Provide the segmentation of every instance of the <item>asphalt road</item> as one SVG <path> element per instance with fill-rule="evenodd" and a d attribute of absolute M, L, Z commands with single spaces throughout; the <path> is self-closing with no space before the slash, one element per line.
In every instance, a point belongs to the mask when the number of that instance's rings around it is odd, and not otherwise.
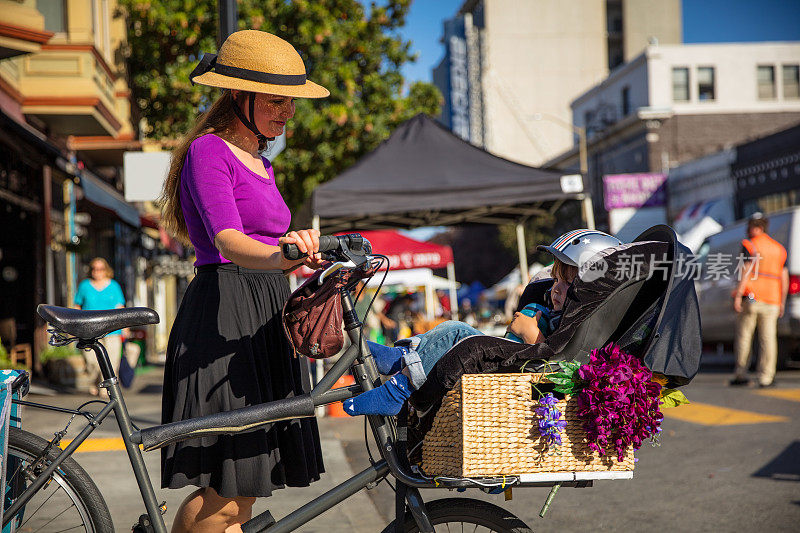
<path fill-rule="evenodd" d="M 433 488 L 423 492 L 423 498 L 468 497 L 489 501 L 513 511 L 536 531 L 760 531 L 798 531 L 800 522 L 800 371 L 779 373 L 776 388 L 765 390 L 727 387 L 728 373 L 705 370 L 684 391 L 693 405 L 667 410 L 660 447 L 642 446 L 633 480 L 596 482 L 592 488 L 562 488 L 544 519 L 537 516 L 549 489 L 515 489 L 512 502 L 473 489 L 461 494 Z M 327 418 L 319 420 L 327 470 L 322 480 L 305 489 L 287 489 L 257 503 L 257 510 L 269 508 L 276 517 L 283 516 L 303 503 L 329 489 L 369 464 L 364 442 L 364 428 L 362 419 Z M 84 444 L 74 457 L 94 478 L 108 502 L 118 531 L 128 531 L 143 509 L 125 452 L 120 449 L 113 420 L 106 421 L 92 436 L 92 444 Z M 308 523 L 299 531 L 370 533 L 380 531 L 393 515 L 394 494 L 386 482 L 359 494 Z M 143 426 L 159 422 L 161 373 L 157 369 L 138 377 L 133 390 L 125 395 L 136 422 Z M 24 415 L 26 429 L 48 438 L 66 423 L 66 416 L 27 408 Z M 144 454 L 160 500 L 168 501 L 167 523 L 189 490 L 158 490 L 159 452 Z M 90 398 L 78 395 L 32 396 L 28 399 L 73 407 Z M 78 433 L 74 426 L 67 438 Z"/>

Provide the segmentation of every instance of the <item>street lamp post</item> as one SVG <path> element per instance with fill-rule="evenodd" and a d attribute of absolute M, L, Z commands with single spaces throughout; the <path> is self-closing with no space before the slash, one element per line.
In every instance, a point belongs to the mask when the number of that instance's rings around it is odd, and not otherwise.
<path fill-rule="evenodd" d="M 219 29 L 218 40 L 218 44 L 221 45 L 229 35 L 237 30 L 238 26 L 238 6 L 236 0 L 218 0 Z"/>
<path fill-rule="evenodd" d="M 547 113 L 534 113 L 533 119 L 539 121 L 544 119 L 548 119 L 552 122 L 560 125 L 569 129 L 578 135 L 579 139 L 579 162 L 581 175 L 588 179 L 588 154 L 586 134 L 586 128 L 574 125 L 565 121 L 558 116 Z M 595 230 L 595 224 L 591 193 L 585 190 L 582 195 L 582 210 L 587 229 Z"/>

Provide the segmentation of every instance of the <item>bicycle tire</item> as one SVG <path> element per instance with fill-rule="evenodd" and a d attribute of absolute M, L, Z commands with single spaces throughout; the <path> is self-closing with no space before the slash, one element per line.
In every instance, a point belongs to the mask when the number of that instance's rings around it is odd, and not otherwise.
<path fill-rule="evenodd" d="M 436 532 L 455 531 L 465 531 L 463 525 L 475 526 L 475 531 L 480 532 L 490 531 L 496 533 L 532 533 L 531 529 L 520 519 L 510 512 L 498 506 L 484 501 L 466 498 L 447 498 L 427 502 L 425 506 L 429 517 Z M 411 514 L 407 512 L 405 518 L 402 531 L 406 533 L 419 533 L 419 529 Z M 393 522 L 384 529 L 383 533 L 395 533 L 395 523 Z M 439 527 L 448 524 L 462 524 L 462 529 L 456 529 Z"/>
<path fill-rule="evenodd" d="M 107 505 L 100 491 L 87 473 L 73 458 L 69 457 L 62 462 L 51 478 L 20 511 L 13 520 L 17 520 L 18 531 L 24 530 L 23 525 L 37 531 L 47 531 L 51 526 L 54 531 L 63 531 L 66 525 L 70 531 L 78 531 L 82 525 L 88 533 L 113 533 L 114 529 L 112 519 Z M 6 499 L 6 508 L 12 504 L 14 499 L 36 476 L 36 472 L 29 472 L 25 477 L 25 468 L 42 456 L 49 442 L 40 437 L 17 428 L 9 428 L 5 491 Z M 61 451 L 57 448 L 53 448 L 47 454 L 45 468 Z M 54 514 L 58 509 L 70 503 L 75 507 L 74 512 L 68 507 L 58 513 Z M 80 520 L 77 526 L 70 527 L 75 519 Z M 46 505 L 51 506 L 40 514 Z"/>

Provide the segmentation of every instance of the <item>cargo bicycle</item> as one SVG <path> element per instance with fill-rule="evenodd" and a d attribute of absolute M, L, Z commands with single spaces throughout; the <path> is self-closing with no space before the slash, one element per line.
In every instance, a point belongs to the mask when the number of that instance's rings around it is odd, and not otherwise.
<path fill-rule="evenodd" d="M 27 407 L 61 412 L 85 419 L 85 424 L 63 449 L 59 445 L 68 428 L 58 431 L 50 441 L 17 428 L 10 428 L 5 469 L 5 500 L 2 531 L 66 531 L 113 532 L 111 515 L 102 494 L 88 474 L 70 456 L 112 412 L 116 418 L 145 509 L 131 531 L 166 533 L 163 515 L 167 508 L 157 498 L 141 454 L 177 442 L 210 436 L 251 431 L 281 421 L 314 416 L 317 407 L 348 399 L 382 384 L 376 366 L 363 337 L 361 322 L 355 311 L 353 293 L 361 276 L 354 276 L 340 287 L 344 328 L 352 344 L 307 394 L 193 419 L 139 429 L 132 421 L 118 381 L 104 347 L 98 340 L 107 333 L 121 328 L 158 323 L 158 314 L 149 308 L 126 308 L 103 311 L 87 311 L 40 305 L 37 313 L 50 324 L 51 345 L 62 346 L 75 343 L 79 349 L 95 352 L 109 399 L 97 413 L 84 408 L 66 409 L 20 399 L 27 390 L 27 373 L 20 374 L 12 387 L 17 393 L 13 402 Z M 419 488 L 474 489 L 497 492 L 508 487 L 552 487 L 551 497 L 559 486 L 591 487 L 592 479 L 508 476 L 500 478 L 431 478 L 412 468 L 406 456 L 406 430 L 392 417 L 369 415 L 367 419 L 381 457 L 346 481 L 276 521 L 268 511 L 253 517 L 241 527 L 245 533 L 264 531 L 272 533 L 293 531 L 360 491 L 390 477 L 395 481 L 395 520 L 386 527 L 385 532 L 417 532 L 452 531 L 451 527 L 468 526 L 470 531 L 519 532 L 531 531 L 525 523 L 504 508 L 478 499 L 452 498 L 423 501 Z M 374 261 L 381 259 L 358 234 L 335 237 L 322 236 L 320 249 L 334 262 L 316 278 L 320 285 L 344 274 L 375 269 Z M 348 371 L 354 377 L 355 385 L 333 389 L 333 385 Z M 284 247 L 284 256 L 297 257 L 299 252 L 290 245 Z"/>

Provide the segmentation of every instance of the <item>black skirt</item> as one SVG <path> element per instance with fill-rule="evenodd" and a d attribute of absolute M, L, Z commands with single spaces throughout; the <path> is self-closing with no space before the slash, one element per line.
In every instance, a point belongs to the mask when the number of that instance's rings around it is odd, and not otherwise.
<path fill-rule="evenodd" d="M 281 324 L 281 310 L 289 294 L 288 282 L 280 271 L 254 271 L 228 264 L 201 266 L 187 289 L 171 331 L 167 350 L 162 407 L 162 423 L 189 419 L 289 397 L 310 391 L 310 383 L 307 359 L 293 357 Z M 324 469 L 316 420 L 312 418 L 276 423 L 264 429 L 238 435 L 205 437 L 170 445 L 162 449 L 162 488 L 179 488 L 189 485 L 212 488 L 220 495 L 227 498 L 269 496 L 273 490 L 287 486 L 306 486 L 319 478 Z"/>

